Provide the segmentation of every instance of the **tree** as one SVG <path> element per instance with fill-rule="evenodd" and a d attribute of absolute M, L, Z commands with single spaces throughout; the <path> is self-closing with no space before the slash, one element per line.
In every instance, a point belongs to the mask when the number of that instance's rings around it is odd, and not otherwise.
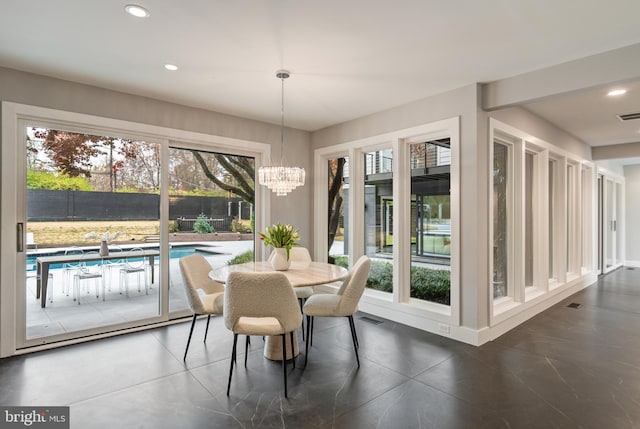
<path fill-rule="evenodd" d="M 252 158 L 247 157 L 214 153 L 213 156 L 228 175 L 224 181 L 215 174 L 207 163 L 202 152 L 191 150 L 192 154 L 202 169 L 207 178 L 217 186 L 222 189 L 238 196 L 248 203 L 254 204 L 255 200 L 254 185 L 255 169 Z"/>
<path fill-rule="evenodd" d="M 28 150 L 31 155 L 29 165 L 37 165 L 41 157 L 39 151 L 43 151 L 49 156 L 48 167 L 71 177 L 83 176 L 91 179 L 92 185 L 97 189 L 104 189 L 113 192 L 119 189 L 135 190 L 160 190 L 160 153 L 158 144 L 110 137 L 39 128 L 33 128 L 34 140 L 29 141 Z M 170 156 L 172 184 L 177 184 L 181 190 L 193 191 L 200 188 L 207 189 L 206 183 L 213 183 L 216 188 L 235 194 L 248 203 L 254 204 L 254 178 L 255 172 L 253 159 L 248 157 L 204 152 L 193 150 L 179 150 L 173 149 Z M 188 160 L 183 154 L 189 152 L 194 156 Z"/>
<path fill-rule="evenodd" d="M 93 191 L 93 188 L 86 178 L 80 177 L 71 177 L 65 174 L 58 174 L 42 171 L 35 171 L 32 169 L 27 169 L 27 188 L 30 189 L 66 190 L 85 191 Z"/>
<path fill-rule="evenodd" d="M 117 161 L 111 164 L 114 180 L 119 176 L 119 181 L 118 186 L 113 188 L 127 188 L 137 190 L 147 190 L 159 191 L 160 187 L 161 162 L 160 161 L 160 146 L 155 143 L 149 143 L 141 141 L 128 141 L 123 145 L 118 147 L 118 153 L 124 157 L 122 161 Z"/>
<path fill-rule="evenodd" d="M 34 138 L 42 140 L 42 150 L 48 155 L 57 171 L 70 177 L 82 176 L 89 178 L 100 172 L 96 165 L 96 158 L 106 155 L 107 159 L 101 173 L 109 176 L 109 184 L 108 189 L 113 192 L 116 187 L 116 173 L 124 166 L 124 162 L 128 160 L 140 159 L 139 152 L 144 143 L 112 137 L 69 132 L 51 129 L 35 128 L 33 132 Z M 37 158 L 37 149 L 33 144 L 28 148 L 34 158 Z M 96 184 L 100 184 L 99 179 Z"/>

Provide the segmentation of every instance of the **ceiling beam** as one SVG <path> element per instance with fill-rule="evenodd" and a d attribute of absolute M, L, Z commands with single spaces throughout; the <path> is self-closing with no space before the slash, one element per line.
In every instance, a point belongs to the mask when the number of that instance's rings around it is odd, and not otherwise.
<path fill-rule="evenodd" d="M 488 111 L 542 99 L 554 95 L 638 79 L 640 78 L 640 43 L 628 46 L 531 72 L 493 82 L 482 85 L 482 95 L 483 109 Z"/>
<path fill-rule="evenodd" d="M 596 161 L 601 160 L 640 157 L 640 142 L 635 142 L 633 143 L 619 144 L 603 146 L 596 146 L 591 148 L 592 160 Z"/>

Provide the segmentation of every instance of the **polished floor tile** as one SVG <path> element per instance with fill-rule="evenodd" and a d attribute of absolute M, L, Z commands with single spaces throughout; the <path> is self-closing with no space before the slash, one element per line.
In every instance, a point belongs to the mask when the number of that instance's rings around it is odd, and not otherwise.
<path fill-rule="evenodd" d="M 72 428 L 318 428 L 509 428 L 640 428 L 640 270 L 621 269 L 600 278 L 597 283 L 570 297 L 490 343 L 474 347 L 369 315 L 356 314 L 361 365 L 358 369 L 346 318 L 317 318 L 308 363 L 304 368 L 305 345 L 298 330 L 300 350 L 295 366 L 287 365 L 289 397 L 284 399 L 282 364 L 263 358 L 263 339 L 253 337 L 244 368 L 244 340 L 239 341 L 238 365 L 234 368 L 230 397 L 226 393 L 233 335 L 225 328 L 222 317 L 212 317 L 207 340 L 203 343 L 206 318 L 197 322 L 186 363 L 182 359 L 191 319 L 171 326 L 0 360 L 0 403 L 4 405 L 70 405 Z M 580 303 L 578 308 L 566 307 L 571 303 Z"/>

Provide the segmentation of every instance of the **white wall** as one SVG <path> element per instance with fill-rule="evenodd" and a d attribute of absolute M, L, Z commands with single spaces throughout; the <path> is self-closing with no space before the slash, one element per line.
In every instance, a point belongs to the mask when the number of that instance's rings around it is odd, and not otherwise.
<path fill-rule="evenodd" d="M 5 101 L 80 113 L 220 136 L 272 144 L 272 160 L 280 162 L 280 127 L 277 125 L 260 122 L 129 94 L 0 67 L 0 101 Z M 295 190 L 286 197 L 276 197 L 274 193 L 271 202 L 271 220 L 291 223 L 300 228 L 303 245 L 310 246 L 312 237 L 311 186 L 307 186 Z M 285 136 L 285 148 L 287 161 L 305 168 L 309 177 L 311 173 L 312 153 L 310 149 L 310 136 L 309 132 L 286 128 Z"/>
<path fill-rule="evenodd" d="M 620 176 L 624 176 L 624 167 L 619 161 L 615 160 L 604 160 L 600 161 L 597 161 L 596 164 L 599 168 L 606 170 L 611 173 L 613 173 Z"/>
<path fill-rule="evenodd" d="M 625 188 L 625 217 L 627 220 L 625 227 L 626 235 L 626 258 L 625 265 L 629 266 L 640 267 L 640 222 L 636 221 L 640 218 L 640 165 L 629 165 L 624 166 Z"/>
<path fill-rule="evenodd" d="M 492 117 L 510 125 L 518 129 L 572 153 L 579 157 L 586 159 L 591 160 L 591 148 L 585 143 L 540 117 L 521 107 L 511 107 L 493 111 L 487 113 L 487 117 Z"/>

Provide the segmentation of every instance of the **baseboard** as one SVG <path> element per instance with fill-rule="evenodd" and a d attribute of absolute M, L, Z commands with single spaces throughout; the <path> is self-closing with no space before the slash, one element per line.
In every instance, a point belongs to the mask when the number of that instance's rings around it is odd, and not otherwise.
<path fill-rule="evenodd" d="M 359 308 L 364 312 L 438 335 L 475 346 L 479 346 L 495 339 L 506 333 L 524 322 L 553 306 L 597 281 L 597 277 L 593 272 L 572 281 L 569 284 L 547 293 L 532 301 L 521 305 L 507 316 L 502 318 L 492 326 L 476 329 L 464 326 L 458 326 L 441 315 L 424 312 L 420 314 L 413 308 L 409 310 L 410 304 L 393 303 L 387 300 L 382 300 L 369 297 L 361 300 Z"/>

